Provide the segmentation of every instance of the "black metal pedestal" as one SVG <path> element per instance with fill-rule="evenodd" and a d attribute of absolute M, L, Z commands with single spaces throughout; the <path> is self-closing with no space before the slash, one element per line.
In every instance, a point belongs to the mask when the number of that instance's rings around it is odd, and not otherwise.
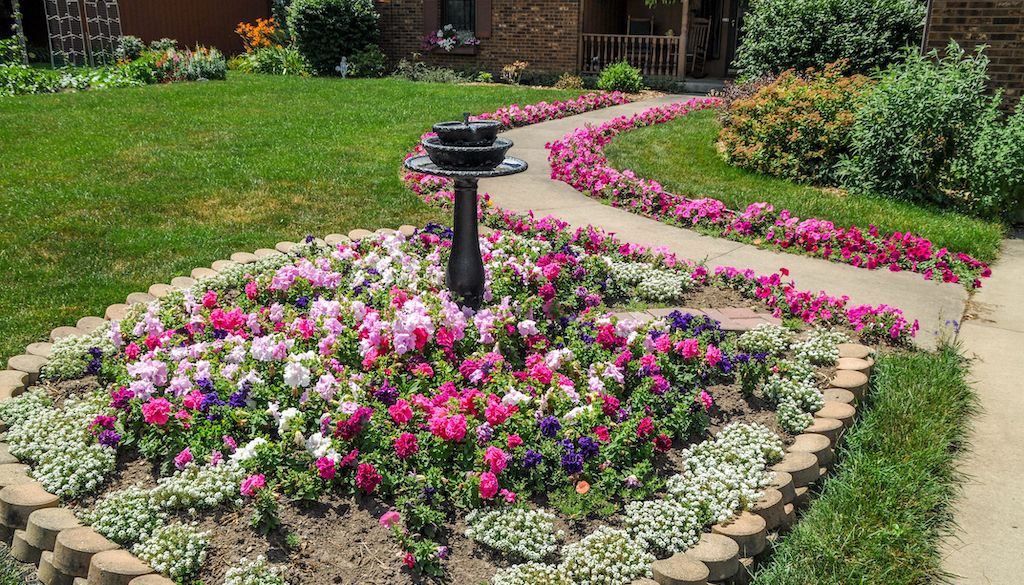
<path fill-rule="evenodd" d="M 484 291 L 484 267 L 479 242 L 477 215 L 478 203 L 478 179 L 473 177 L 456 177 L 455 183 L 454 234 L 452 248 L 447 268 L 446 283 L 449 289 L 462 297 L 463 304 L 474 309 L 481 307 Z"/>

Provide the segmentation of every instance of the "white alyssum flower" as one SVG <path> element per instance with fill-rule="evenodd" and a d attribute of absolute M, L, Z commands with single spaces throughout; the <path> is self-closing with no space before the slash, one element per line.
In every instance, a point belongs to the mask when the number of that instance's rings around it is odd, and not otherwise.
<path fill-rule="evenodd" d="M 643 541 L 648 549 L 664 555 L 670 555 L 676 552 L 684 551 L 697 543 L 702 525 L 697 513 L 697 508 L 691 503 L 675 497 L 663 500 L 634 501 L 627 504 L 625 512 L 625 527 L 639 541 Z"/>
<path fill-rule="evenodd" d="M 95 530 L 107 538 L 124 546 L 138 543 L 152 534 L 154 530 L 166 522 L 167 514 L 154 504 L 151 491 L 134 486 L 107 494 L 93 508 L 82 514 L 82 519 Z"/>
<path fill-rule="evenodd" d="M 38 464 L 30 474 L 41 483 L 46 490 L 66 500 L 94 492 L 103 484 L 107 476 L 114 470 L 116 463 L 115 449 L 94 443 L 90 444 L 72 441 L 61 448 L 47 451 L 37 459 Z"/>
<path fill-rule="evenodd" d="M 689 275 L 672 272 L 652 267 L 650 264 L 635 262 L 612 262 L 610 266 L 611 280 L 610 284 L 613 291 L 624 297 L 653 302 L 667 302 L 675 300 L 682 296 L 686 291 L 694 286 L 694 282 Z"/>
<path fill-rule="evenodd" d="M 756 326 L 752 329 L 741 334 L 737 339 L 737 348 L 750 354 L 763 353 L 778 355 L 784 353 L 789 347 L 793 337 L 793 333 L 785 327 L 768 323 L 764 323 Z"/>
<path fill-rule="evenodd" d="M 802 341 L 795 343 L 792 347 L 795 359 L 818 365 L 826 365 L 835 363 L 839 357 L 838 344 L 848 342 L 849 338 L 846 334 L 840 331 L 833 331 L 820 328 L 816 328 Z"/>
<path fill-rule="evenodd" d="M 270 565 L 265 556 L 261 555 L 250 561 L 245 558 L 241 559 L 238 564 L 227 571 L 223 585 L 289 585 L 282 574 L 284 570 L 283 567 Z"/>
<path fill-rule="evenodd" d="M 177 582 L 185 582 L 196 574 L 206 559 L 210 533 L 198 531 L 195 526 L 173 523 L 156 529 L 151 535 L 142 542 L 133 547 L 132 551 L 142 560 L 150 564 L 153 569 Z"/>
<path fill-rule="evenodd" d="M 822 393 L 812 382 L 773 373 L 764 384 L 762 391 L 765 398 L 777 403 L 790 402 L 804 412 L 810 413 L 817 412 L 824 404 L 824 398 Z"/>
<path fill-rule="evenodd" d="M 17 426 L 42 409 L 52 407 L 52 401 L 42 387 L 34 387 L 20 395 L 9 399 L 0 403 L 0 419 L 10 427 Z"/>
<path fill-rule="evenodd" d="M 580 584 L 587 583 L 597 585 L 624 585 L 638 578 L 651 576 L 651 564 L 654 560 L 654 556 L 646 550 L 643 542 L 635 539 L 625 530 L 603 526 L 579 541 L 565 546 L 562 550 L 562 563 L 558 566 L 568 583 Z"/>
<path fill-rule="evenodd" d="M 813 423 L 814 418 L 812 414 L 808 412 L 804 412 L 796 403 L 787 399 L 778 403 L 776 410 L 776 419 L 780 426 L 789 433 L 796 434 L 801 432 Z"/>
<path fill-rule="evenodd" d="M 245 475 L 244 469 L 232 462 L 225 462 L 215 466 L 201 466 L 191 462 L 182 470 L 176 471 L 172 476 L 161 478 L 151 493 L 153 502 L 158 508 L 195 511 L 212 508 L 227 502 L 241 502 L 241 495 L 238 487 Z"/>
<path fill-rule="evenodd" d="M 561 537 L 561 533 L 556 533 L 554 526 L 555 516 L 548 511 L 509 507 L 486 511 L 474 510 L 465 517 L 469 525 L 464 534 L 471 539 L 503 553 L 527 560 L 538 561 L 554 553 L 557 548 L 557 539 Z"/>
<path fill-rule="evenodd" d="M 71 336 L 60 338 L 54 342 L 51 355 L 48 362 L 42 370 L 42 376 L 47 379 L 58 380 L 67 380 L 80 378 L 86 375 L 88 365 L 93 358 L 88 352 L 92 348 L 99 348 L 105 356 L 114 353 L 115 349 L 109 335 L 110 326 L 108 322 L 91 333 L 80 336 Z"/>
<path fill-rule="evenodd" d="M 558 566 L 534 562 L 527 563 L 519 564 L 497 571 L 491 582 L 492 585 L 571 585 Z"/>

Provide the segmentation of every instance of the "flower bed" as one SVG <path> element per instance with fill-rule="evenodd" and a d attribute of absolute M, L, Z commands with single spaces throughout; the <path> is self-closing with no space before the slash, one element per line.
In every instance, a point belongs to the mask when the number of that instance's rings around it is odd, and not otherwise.
<path fill-rule="evenodd" d="M 970 288 L 981 287 L 980 278 L 990 276 L 989 266 L 965 254 L 934 248 L 930 240 L 908 233 L 881 234 L 874 226 L 841 228 L 824 219 L 802 219 L 785 210 L 777 210 L 769 203 L 754 203 L 741 212 L 728 210 L 722 202 L 711 198 L 691 199 L 665 192 L 658 182 L 637 177 L 629 170 L 620 171 L 610 167 L 603 153 L 604 148 L 618 133 L 671 121 L 692 111 L 718 106 L 720 101 L 711 97 L 649 109 L 637 115 L 620 117 L 596 127 L 581 128 L 548 145 L 553 179 L 564 181 L 583 193 L 622 208 L 675 225 L 695 229 L 708 234 L 780 250 L 805 254 L 868 269 L 908 270 L 922 274 L 926 279 L 961 283 Z"/>
<path fill-rule="evenodd" d="M 470 539 L 498 552 L 498 567 L 521 559 L 534 563 L 501 569 L 494 582 L 519 583 L 535 570 L 573 583 L 594 575 L 642 576 L 654 557 L 689 548 L 704 528 L 752 502 L 768 481 L 764 467 L 782 454 L 779 438 L 765 427 L 734 423 L 682 453 L 683 467 L 672 467 L 671 448 L 701 434 L 715 413 L 711 387 L 727 387 L 780 404 L 778 426 L 798 433 L 821 402 L 815 365 L 833 360 L 839 335 L 813 330 L 797 336 L 782 327 L 762 328 L 740 337 L 724 332 L 712 321 L 678 313 L 647 323 L 608 317 L 604 307 L 656 295 L 668 279 L 683 282 L 678 302 L 697 292 L 757 296 L 772 283 L 725 270 L 714 275 L 661 253 L 619 243 L 593 230 L 567 231 L 555 223 L 517 219 L 519 235 L 496 232 L 483 240 L 487 277 L 487 305 L 476 314 L 451 302 L 443 288 L 443 267 L 451 243 L 449 230 L 434 225 L 413 234 L 376 235 L 334 247 L 309 246 L 232 269 L 142 307 L 87 337 L 58 342 L 44 374 L 52 383 L 0 405 L 11 453 L 34 465 L 32 474 L 46 489 L 69 501 L 90 502 L 97 489 L 106 493 L 85 517 L 94 528 L 180 581 L 200 574 L 210 543 L 227 537 L 210 518 L 224 509 L 244 509 L 255 527 L 273 533 L 289 500 L 332 503 L 352 494 L 373 494 L 380 524 L 392 531 L 410 568 L 438 573 L 451 552 L 451 518 L 477 508 L 466 529 Z M 614 527 L 559 537 L 550 512 L 527 513 L 522 506 L 545 501 L 563 518 L 605 515 L 631 501 Z M 744 476 L 741 486 L 720 492 L 657 472 L 658 467 L 684 471 L 687 465 L 700 465 L 702 482 Z M 117 460 L 127 458 L 160 470 L 135 489 Z M 55 380 L 96 375 L 99 385 L 70 397 Z M 813 308 L 819 322 L 840 322 L 842 300 L 827 300 Z M 774 301 L 781 316 L 806 306 L 780 289 L 786 302 Z"/>

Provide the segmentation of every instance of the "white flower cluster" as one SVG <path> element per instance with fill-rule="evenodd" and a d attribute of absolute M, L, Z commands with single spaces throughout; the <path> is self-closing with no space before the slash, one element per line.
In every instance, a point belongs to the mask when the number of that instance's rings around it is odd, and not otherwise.
<path fill-rule="evenodd" d="M 473 510 L 466 517 L 468 525 L 465 534 L 468 538 L 501 552 L 525 560 L 538 561 L 555 552 L 557 548 L 557 538 L 562 536 L 561 532 L 556 533 L 554 526 L 554 515 L 546 511 L 507 507 L 488 511 Z"/>
<path fill-rule="evenodd" d="M 798 434 L 804 430 L 813 423 L 813 416 L 811 413 L 802 411 L 795 403 L 788 401 L 784 401 L 777 404 L 776 416 L 776 420 L 783 429 L 792 434 Z"/>
<path fill-rule="evenodd" d="M 194 515 L 196 510 L 212 508 L 230 500 L 241 504 L 241 495 L 237 489 L 245 474 L 244 470 L 235 462 L 225 462 L 215 466 L 202 466 L 190 463 L 182 470 L 176 471 L 173 475 L 159 479 L 151 494 L 153 502 L 160 509 L 187 510 Z"/>
<path fill-rule="evenodd" d="M 644 301 L 661 302 L 667 302 L 675 300 L 682 296 L 688 288 L 692 288 L 694 282 L 690 276 L 653 268 L 650 264 L 634 262 L 611 262 L 612 288 L 619 294 L 629 297 L 635 296 Z"/>
<path fill-rule="evenodd" d="M 165 523 L 167 514 L 154 505 L 150 491 L 136 486 L 132 486 L 112 493 L 104 497 L 90 510 L 82 515 L 82 519 L 98 532 L 107 538 L 122 545 L 138 543 L 152 534 L 154 530 Z"/>
<path fill-rule="evenodd" d="M 637 579 L 651 576 L 651 564 L 656 558 L 645 549 L 644 543 L 633 538 L 625 530 L 603 526 L 579 541 L 565 546 L 562 550 L 562 562 L 558 565 L 529 562 L 498 571 L 492 581 L 492 585 L 625 585 Z"/>
<path fill-rule="evenodd" d="M 110 324 L 105 324 L 89 334 L 80 336 L 70 336 L 57 339 L 53 344 L 51 356 L 41 372 L 45 379 L 62 380 L 76 379 L 85 376 L 89 362 L 94 358 L 88 353 L 91 348 L 99 348 L 105 356 L 113 353 L 115 349 L 108 335 Z"/>
<path fill-rule="evenodd" d="M 780 439 L 770 430 L 760 425 L 741 423 L 732 423 L 721 430 L 715 438 L 698 444 L 682 452 L 686 472 L 670 477 L 667 482 L 667 490 L 680 501 L 694 506 L 702 525 L 725 521 L 737 510 L 747 508 L 759 497 L 761 489 L 770 482 L 770 476 L 764 468 L 771 462 L 782 457 L 783 449 Z"/>
<path fill-rule="evenodd" d="M 784 402 L 791 402 L 803 412 L 814 412 L 820 409 L 824 403 L 823 393 L 811 382 L 797 378 L 782 376 L 778 374 L 772 374 L 768 379 L 763 388 L 763 393 L 766 398 L 780 404 Z"/>
<path fill-rule="evenodd" d="M 608 585 L 618 585 L 628 583 L 638 578 L 651 576 L 651 564 L 655 557 L 645 549 L 644 543 L 633 538 L 624 530 L 603 526 L 578 542 L 567 545 L 563 548 L 563 562 L 558 566 L 567 582 L 575 584 Z"/>
<path fill-rule="evenodd" d="M 16 409 L 14 418 L 21 419 L 11 425 L 7 437 L 11 454 L 22 460 L 34 463 L 35 467 L 31 473 L 49 491 L 65 499 L 69 499 L 95 491 L 115 467 L 116 450 L 92 442 L 88 434 L 88 424 L 96 416 L 109 410 L 93 396 L 82 399 L 69 398 L 61 410 L 45 405 L 47 400 L 34 395 Z"/>
<path fill-rule="evenodd" d="M 131 549 L 140 559 L 150 564 L 153 569 L 177 582 L 184 582 L 198 571 L 206 558 L 209 541 L 209 533 L 199 531 L 193 526 L 174 523 L 157 528 L 148 538 Z"/>
<path fill-rule="evenodd" d="M 834 364 L 839 357 L 838 344 L 848 342 L 848 336 L 842 332 L 817 328 L 809 334 L 805 340 L 795 343 L 792 347 L 795 359 L 819 365 Z"/>
<path fill-rule="evenodd" d="M 660 554 L 670 555 L 674 553 L 683 551 L 695 545 L 699 539 L 699 534 L 702 524 L 693 503 L 677 498 L 661 500 L 635 501 L 626 505 L 625 525 L 630 534 L 640 541 L 644 542 L 648 549 Z"/>
<path fill-rule="evenodd" d="M 569 585 L 559 567 L 555 565 L 531 562 L 511 566 L 511 567 L 497 571 L 491 582 L 492 585 Z"/>
<path fill-rule="evenodd" d="M 0 419 L 10 427 L 20 424 L 44 408 L 52 407 L 52 402 L 45 390 L 39 387 L 34 387 L 18 396 L 0 403 Z"/>
<path fill-rule="evenodd" d="M 782 354 L 789 348 L 793 335 L 790 330 L 782 326 L 768 323 L 762 323 L 740 335 L 737 339 L 737 348 L 748 353 L 766 353 L 774 355 Z"/>
<path fill-rule="evenodd" d="M 43 486 L 46 490 L 66 500 L 94 492 L 103 484 L 107 476 L 114 470 L 116 463 L 116 453 L 114 449 L 95 443 L 89 444 L 77 441 L 69 441 L 66 445 L 58 449 L 52 449 L 37 457 L 38 465 L 32 470 L 32 474 Z"/>
<path fill-rule="evenodd" d="M 242 558 L 237 565 L 229 569 L 226 573 L 223 585 L 289 585 L 282 575 L 284 568 L 271 566 L 265 557 L 261 555 L 252 561 Z"/>

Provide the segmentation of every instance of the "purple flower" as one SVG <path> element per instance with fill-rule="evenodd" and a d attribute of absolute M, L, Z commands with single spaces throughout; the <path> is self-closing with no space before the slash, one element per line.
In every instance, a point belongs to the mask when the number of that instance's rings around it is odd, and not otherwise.
<path fill-rule="evenodd" d="M 534 451 L 530 449 L 527 449 L 524 455 L 522 464 L 523 468 L 530 469 L 535 467 L 540 464 L 542 459 L 542 455 L 538 452 Z"/>
<path fill-rule="evenodd" d="M 373 393 L 376 399 L 383 403 L 384 405 L 389 406 L 394 405 L 396 402 L 399 394 L 397 388 L 390 386 L 385 380 L 385 383 Z"/>
<path fill-rule="evenodd" d="M 307 307 L 310 300 L 308 296 L 301 296 L 296 299 L 295 304 L 298 308 L 303 308 L 303 309 Z"/>
<path fill-rule="evenodd" d="M 587 436 L 583 436 L 578 439 L 578 451 L 584 460 L 588 460 L 597 455 L 599 450 L 599 445 L 595 440 Z"/>
<path fill-rule="evenodd" d="M 91 375 L 99 372 L 102 367 L 102 360 L 99 358 L 93 358 L 88 364 L 86 369 L 86 373 Z"/>
<path fill-rule="evenodd" d="M 98 434 L 98 441 L 101 445 L 113 448 L 116 448 L 121 438 L 121 437 L 116 431 L 107 429 Z"/>
<path fill-rule="evenodd" d="M 493 434 L 493 429 L 486 421 L 477 427 L 476 430 L 477 439 L 479 444 L 484 444 L 492 438 Z"/>
<path fill-rule="evenodd" d="M 553 439 L 561 428 L 561 424 L 555 416 L 548 416 L 541 420 L 539 423 L 541 434 L 545 437 Z"/>
<path fill-rule="evenodd" d="M 583 468 L 584 459 L 582 455 L 574 451 L 570 451 L 562 456 L 561 461 L 561 465 L 567 474 L 570 475 L 581 472 Z"/>

